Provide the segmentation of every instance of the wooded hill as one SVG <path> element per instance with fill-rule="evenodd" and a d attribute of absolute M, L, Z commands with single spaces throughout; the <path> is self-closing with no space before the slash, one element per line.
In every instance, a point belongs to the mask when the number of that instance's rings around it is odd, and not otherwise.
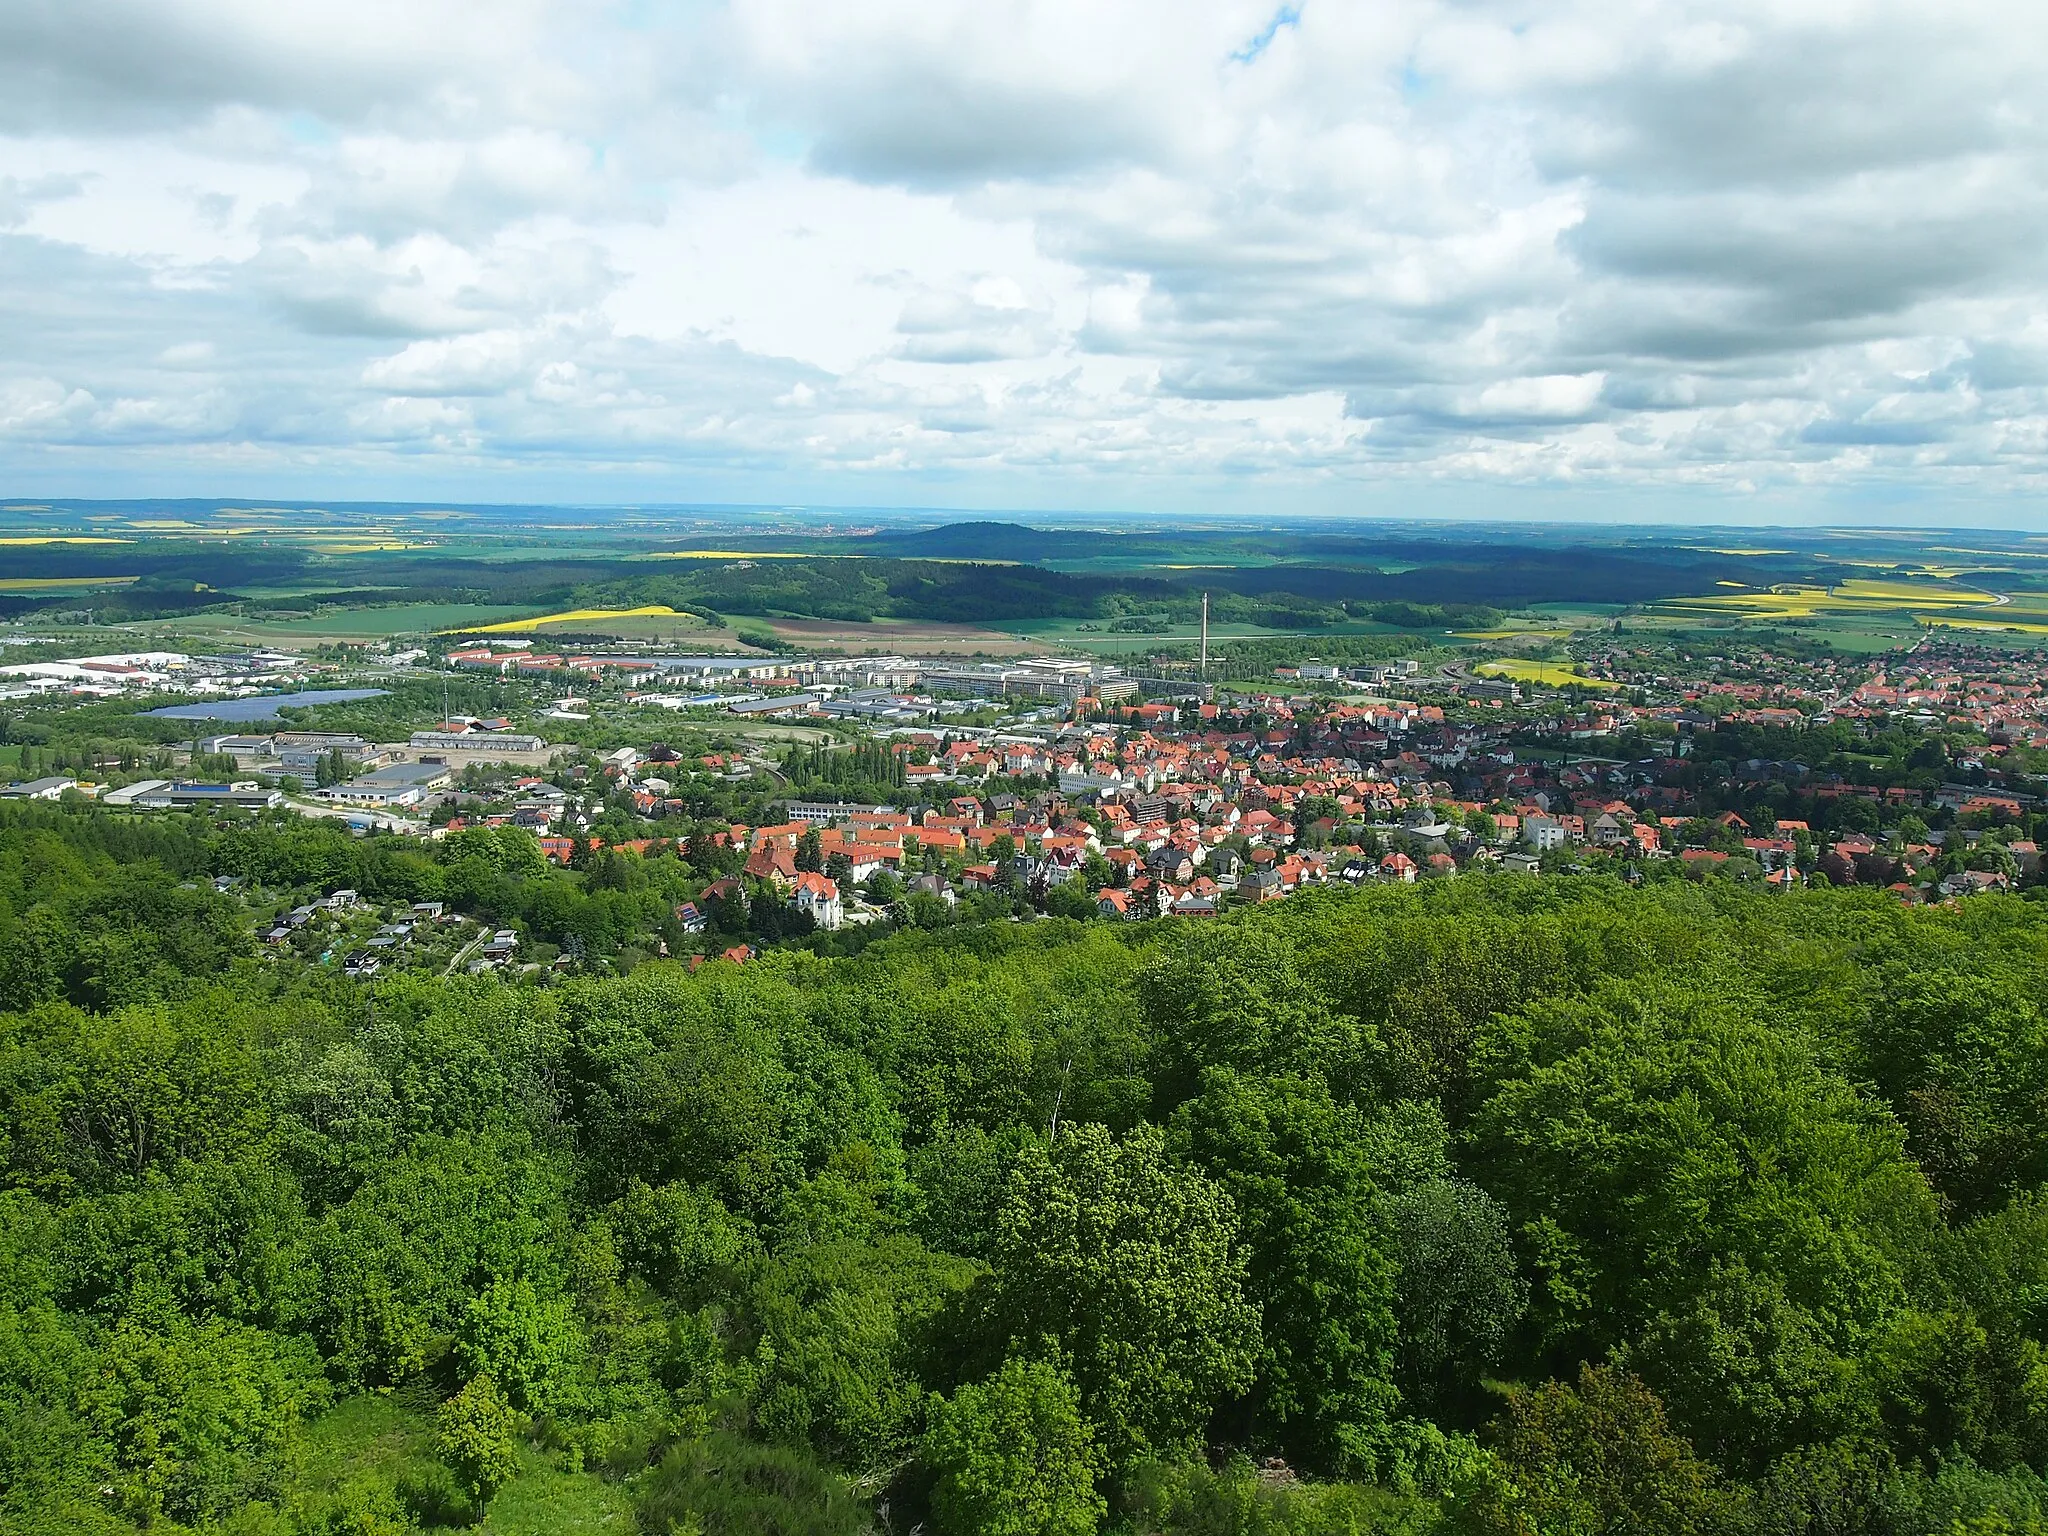
<path fill-rule="evenodd" d="M 596 1530 L 628 1513 L 648 1532 L 947 1532 L 1923 1533 L 2041 1531 L 2048 1506 L 2048 924 L 2039 905 L 1998 896 L 1925 912 L 1867 892 L 1765 895 L 1722 884 L 1499 877 L 1306 896 L 1207 925 L 997 924 L 895 935 L 843 960 L 798 953 L 542 986 L 398 979 L 367 993 L 320 969 L 256 968 L 201 890 L 156 926 L 116 917 L 195 850 L 174 834 L 139 831 L 119 848 L 20 847 L 0 896 L 0 941 L 64 918 L 100 979 L 84 991 L 26 993 L 18 969 L 1 977 L 0 1151 L 0 1525 L 13 1532 L 398 1533 L 487 1520 L 489 1530 Z"/>
<path fill-rule="evenodd" d="M 0 593 L 0 616 L 89 607 L 108 622 L 242 603 L 251 612 L 296 611 L 321 604 L 478 603 L 571 608 L 665 603 L 692 610 L 860 621 L 886 617 L 953 622 L 1155 613 L 1190 619 L 1207 589 L 1215 620 L 1304 629 L 1361 617 L 1403 623 L 1374 609 L 1503 608 L 1552 601 L 1626 603 L 1712 591 L 1716 582 L 1827 579 L 1807 556 L 1740 558 L 1671 544 L 1595 542 L 1563 545 L 1536 537 L 1371 537 L 1203 531 L 1113 534 L 988 522 L 893 530 L 862 537 L 721 535 L 733 558 L 649 560 L 630 541 L 560 552 L 544 536 L 509 527 L 497 534 L 507 558 L 490 558 L 475 548 L 326 555 L 304 548 L 204 538 L 141 538 L 113 545 L 50 544 L 9 549 L 12 575 L 40 579 L 140 578 L 122 587 Z M 287 595 L 236 596 L 253 587 L 297 589 Z"/>

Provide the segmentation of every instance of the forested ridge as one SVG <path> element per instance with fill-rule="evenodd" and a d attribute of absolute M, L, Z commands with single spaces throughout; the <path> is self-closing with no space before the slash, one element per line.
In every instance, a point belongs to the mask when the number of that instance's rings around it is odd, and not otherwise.
<path fill-rule="evenodd" d="M 2048 913 L 2008 896 L 1916 911 L 1879 892 L 1760 893 L 1728 883 L 1493 877 L 1307 895 L 1205 924 L 994 923 L 891 935 L 846 958 L 777 949 L 740 965 L 643 965 L 623 979 L 342 981 L 323 967 L 260 966 L 202 875 L 266 856 L 261 827 L 218 845 L 166 822 L 88 820 L 11 841 L 1 878 L 0 1207 L 0 1529 L 389 1534 L 468 1525 L 503 1531 L 1081 1533 L 1983 1533 L 2048 1530 Z"/>

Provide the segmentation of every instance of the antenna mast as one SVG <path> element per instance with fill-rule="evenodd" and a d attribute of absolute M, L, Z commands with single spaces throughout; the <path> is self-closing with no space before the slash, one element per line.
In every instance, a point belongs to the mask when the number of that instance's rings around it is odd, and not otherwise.
<path fill-rule="evenodd" d="M 1206 682 L 1208 648 L 1209 594 L 1205 591 L 1202 596 L 1200 643 L 1200 672 L 1202 680 Z"/>

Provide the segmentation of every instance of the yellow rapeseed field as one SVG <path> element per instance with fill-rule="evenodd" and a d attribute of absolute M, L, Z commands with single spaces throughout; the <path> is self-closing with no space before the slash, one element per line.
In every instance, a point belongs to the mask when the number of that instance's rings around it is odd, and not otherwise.
<path fill-rule="evenodd" d="M 2048 623 L 2027 622 L 2015 619 L 1983 619 L 1940 615 L 1917 615 L 1917 623 L 1927 627 L 1943 627 L 1975 631 L 2002 631 L 2032 634 L 2048 634 Z"/>
<path fill-rule="evenodd" d="M 97 536 L 12 536 L 0 538 L 0 546 L 36 546 L 56 544 L 101 545 L 124 544 L 135 542 L 129 539 Z"/>
<path fill-rule="evenodd" d="M 94 577 L 12 578 L 0 577 L 0 591 L 36 591 L 84 588 L 116 587 L 134 583 L 139 579 L 136 575 Z"/>
<path fill-rule="evenodd" d="M 1934 589 L 1924 583 L 1854 579 L 1839 583 L 1831 592 L 1839 599 L 1861 602 L 1938 606 L 1965 606 L 1997 603 L 1996 597 L 1989 593 L 1966 588 Z"/>
<path fill-rule="evenodd" d="M 1620 686 L 1614 682 L 1588 677 L 1571 665 L 1521 658 L 1504 658 L 1479 664 L 1474 670 L 1484 674 L 1506 677 L 1516 682 L 1531 682 L 1560 687 L 1572 684 L 1599 689 L 1613 689 Z"/>
<path fill-rule="evenodd" d="M 685 617 L 689 616 L 666 605 L 647 605 L 628 609 L 578 609 L 523 619 L 505 621 L 489 625 L 466 627 L 444 632 L 456 634 L 512 634 L 529 633 L 548 625 L 636 618 Z"/>
<path fill-rule="evenodd" d="M 1765 620 L 1808 618 L 1823 615 L 1874 615 L 1925 610 L 1982 608 L 1998 604 L 1998 598 L 1991 593 L 1963 587 L 1937 586 L 1927 582 L 1851 579 L 1828 588 L 1793 584 L 1778 585 L 1762 591 L 1726 592 L 1671 599 L 1663 607 L 1682 612 L 1705 613 Z"/>

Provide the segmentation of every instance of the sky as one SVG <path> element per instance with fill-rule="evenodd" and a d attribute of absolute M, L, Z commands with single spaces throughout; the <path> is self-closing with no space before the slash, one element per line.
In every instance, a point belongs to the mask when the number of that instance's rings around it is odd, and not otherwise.
<path fill-rule="evenodd" d="M 0 496 L 250 495 L 1061 508 L 1289 517 L 1321 514 L 2048 526 L 2048 17 L 2037 0 L 1044 0 L 738 0 L 700 6 L 629 0 L 11 0 L 0 8 Z"/>

